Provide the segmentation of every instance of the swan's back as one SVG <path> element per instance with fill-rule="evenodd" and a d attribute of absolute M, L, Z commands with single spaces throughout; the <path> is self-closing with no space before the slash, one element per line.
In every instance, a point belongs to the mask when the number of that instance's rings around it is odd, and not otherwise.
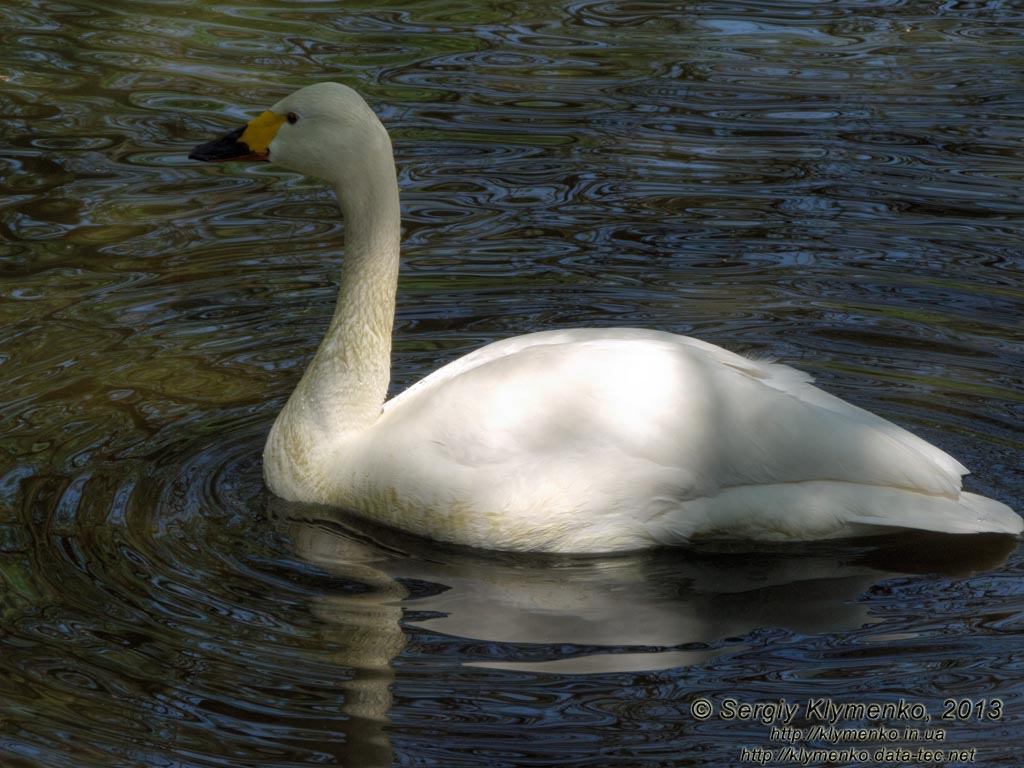
<path fill-rule="evenodd" d="M 465 442 L 458 450 L 468 460 L 495 461 L 492 449 L 560 454 L 566 440 L 585 439 L 590 447 L 605 444 L 670 466 L 694 468 L 695 489 L 704 492 L 737 485 L 829 479 L 898 486 L 933 494 L 956 494 L 964 467 L 949 455 L 884 419 L 814 388 L 811 377 L 784 365 L 748 359 L 696 339 L 641 329 L 577 329 L 530 334 L 491 344 L 440 369 L 386 404 L 380 426 L 397 419 L 405 428 L 414 423 L 461 436 Z"/>

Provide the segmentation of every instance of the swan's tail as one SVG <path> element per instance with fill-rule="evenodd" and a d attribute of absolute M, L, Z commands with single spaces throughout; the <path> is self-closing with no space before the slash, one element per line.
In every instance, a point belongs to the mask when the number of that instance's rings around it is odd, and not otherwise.
<path fill-rule="evenodd" d="M 667 544 L 695 538 L 744 538 L 768 540 L 812 540 L 859 536 L 902 528 L 947 533 L 998 533 L 1016 535 L 1024 531 L 1024 519 L 1003 503 L 971 493 L 961 493 L 956 498 L 922 493 L 898 488 L 829 481 L 809 482 L 727 488 L 715 496 L 689 501 L 648 520 L 648 528 L 652 536 Z"/>
<path fill-rule="evenodd" d="M 908 494 L 912 496 L 919 496 L 924 503 L 908 504 L 901 510 L 899 515 L 890 519 L 873 516 L 861 516 L 864 522 L 869 525 L 906 527 L 946 533 L 993 533 L 1020 534 L 1024 529 L 1024 520 L 1008 506 L 998 501 L 972 493 L 962 492 L 957 500 L 940 497 L 922 496 L 918 494 Z"/>

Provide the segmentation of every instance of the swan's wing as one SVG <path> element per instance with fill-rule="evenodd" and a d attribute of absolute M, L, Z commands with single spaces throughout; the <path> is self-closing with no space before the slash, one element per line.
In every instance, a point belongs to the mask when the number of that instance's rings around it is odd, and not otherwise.
<path fill-rule="evenodd" d="M 827 410 L 876 430 L 937 467 L 958 490 L 961 476 L 970 473 L 968 469 L 954 458 L 914 434 L 871 412 L 853 405 L 814 386 L 811 375 L 782 364 L 748 359 L 696 339 L 686 339 L 689 344 L 711 356 L 723 364 L 735 368 L 748 376 L 761 380 L 764 384 L 787 394 L 808 405 Z"/>
<path fill-rule="evenodd" d="M 946 454 L 887 421 L 814 388 L 809 377 L 785 366 L 750 360 L 697 340 L 651 331 L 620 329 L 557 331 L 534 334 L 491 345 L 438 371 L 390 403 L 378 426 L 412 451 L 417 440 L 462 466 L 530 467 L 532 471 L 550 474 L 587 472 L 599 486 L 602 472 L 622 483 L 618 469 L 629 465 L 634 472 L 647 468 L 649 477 L 674 478 L 671 496 L 696 499 L 732 487 L 827 480 L 893 487 L 955 497 L 965 468 Z"/>

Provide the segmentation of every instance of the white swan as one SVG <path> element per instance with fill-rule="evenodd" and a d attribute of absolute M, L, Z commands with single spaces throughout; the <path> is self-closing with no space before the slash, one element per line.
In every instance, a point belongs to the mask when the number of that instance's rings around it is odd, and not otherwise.
<path fill-rule="evenodd" d="M 346 224 L 346 251 L 337 308 L 317 353 L 272 428 L 264 453 L 264 477 L 271 491 L 284 499 L 343 507 L 390 526 L 441 540 L 490 549 L 562 552 L 614 552 L 682 542 L 692 538 L 821 539 L 907 528 L 949 532 L 1021 532 L 1024 522 L 1009 506 L 960 490 L 965 467 L 940 450 L 887 421 L 814 388 L 808 376 L 786 366 L 750 360 L 704 342 L 664 332 L 633 329 L 552 330 L 499 341 L 452 362 L 386 403 L 400 241 L 399 195 L 389 134 L 361 97 L 347 86 L 322 82 L 297 91 L 227 137 L 197 147 L 189 157 L 200 160 L 261 159 L 326 180 L 334 186 Z"/>

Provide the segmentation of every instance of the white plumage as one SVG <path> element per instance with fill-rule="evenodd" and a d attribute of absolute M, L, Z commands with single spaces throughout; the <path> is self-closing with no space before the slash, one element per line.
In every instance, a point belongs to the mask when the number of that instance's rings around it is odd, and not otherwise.
<path fill-rule="evenodd" d="M 344 507 L 383 523 L 440 540 L 493 549 L 565 552 L 623 551 L 707 537 L 766 539 L 821 539 L 907 528 L 954 532 L 1021 532 L 1024 521 L 1004 504 L 961 491 L 962 465 L 944 452 L 889 422 L 813 387 L 809 376 L 782 365 L 754 361 L 692 338 L 643 329 L 587 329 L 544 331 L 493 343 L 445 366 L 385 404 L 390 370 L 390 341 L 398 268 L 400 221 L 396 178 L 388 134 L 362 99 L 347 87 L 325 82 L 297 91 L 250 124 L 239 140 L 254 151 L 226 154 L 261 157 L 332 182 L 346 223 L 346 254 L 337 310 L 319 350 L 273 428 L 265 450 L 265 479 L 273 492 L 287 499 Z M 210 142 L 192 156 L 213 160 L 218 143 Z"/>

